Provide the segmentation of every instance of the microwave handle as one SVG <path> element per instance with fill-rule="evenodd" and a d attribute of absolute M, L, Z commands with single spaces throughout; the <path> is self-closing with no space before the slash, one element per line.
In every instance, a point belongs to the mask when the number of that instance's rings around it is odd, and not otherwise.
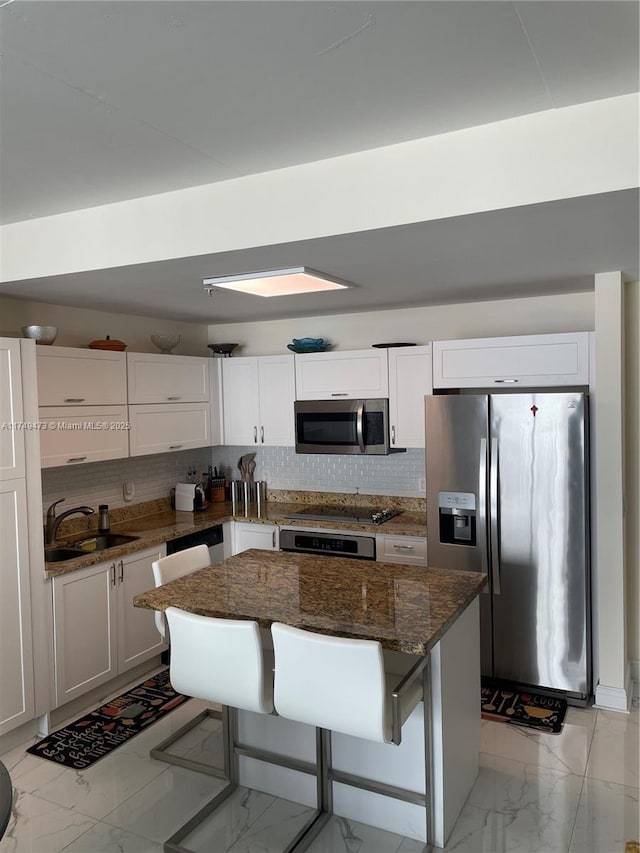
<path fill-rule="evenodd" d="M 364 454 L 365 450 L 363 426 L 364 402 L 361 402 L 357 408 L 356 421 L 356 430 L 358 443 L 360 448 L 360 452 Z"/>

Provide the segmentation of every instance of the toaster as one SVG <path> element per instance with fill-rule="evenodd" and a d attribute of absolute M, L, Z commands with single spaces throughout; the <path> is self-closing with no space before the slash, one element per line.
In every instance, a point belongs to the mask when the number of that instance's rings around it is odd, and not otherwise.
<path fill-rule="evenodd" d="M 199 484 L 187 483 L 177 483 L 175 489 L 175 507 L 176 511 L 186 511 L 190 512 L 204 510 L 207 505 L 205 499 L 203 487 Z"/>

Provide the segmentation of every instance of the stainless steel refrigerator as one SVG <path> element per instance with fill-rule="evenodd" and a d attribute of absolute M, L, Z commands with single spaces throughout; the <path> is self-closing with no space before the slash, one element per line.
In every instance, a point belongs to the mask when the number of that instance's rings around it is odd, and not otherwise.
<path fill-rule="evenodd" d="M 591 644 L 589 610 L 588 398 L 580 392 L 552 393 L 457 394 L 426 397 L 426 463 L 428 558 L 431 566 L 487 573 L 490 584 L 481 598 L 481 666 L 483 676 L 560 691 L 579 702 L 591 693 Z"/>

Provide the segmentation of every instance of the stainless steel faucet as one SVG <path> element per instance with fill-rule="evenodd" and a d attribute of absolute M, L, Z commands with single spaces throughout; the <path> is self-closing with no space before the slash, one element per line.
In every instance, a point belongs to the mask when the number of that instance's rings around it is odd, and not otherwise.
<path fill-rule="evenodd" d="M 64 498 L 56 501 L 49 506 L 46 516 L 45 537 L 45 545 L 51 545 L 55 544 L 58 530 L 60 524 L 64 519 L 73 514 L 83 514 L 87 516 L 93 514 L 94 510 L 90 507 L 85 505 L 69 509 L 57 516 L 55 508 L 58 504 L 64 501 Z"/>

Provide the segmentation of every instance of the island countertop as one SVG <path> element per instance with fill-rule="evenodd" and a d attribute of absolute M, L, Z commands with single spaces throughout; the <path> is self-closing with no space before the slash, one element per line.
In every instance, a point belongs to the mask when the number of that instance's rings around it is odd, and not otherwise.
<path fill-rule="evenodd" d="M 156 610 L 174 606 L 199 615 L 256 620 L 265 629 L 277 621 L 296 627 L 336 636 L 379 641 L 384 648 L 405 653 L 423 655 L 432 648 L 479 593 L 486 582 L 484 574 L 356 560 L 338 557 L 306 555 L 252 549 L 134 597 L 134 606 Z"/>

